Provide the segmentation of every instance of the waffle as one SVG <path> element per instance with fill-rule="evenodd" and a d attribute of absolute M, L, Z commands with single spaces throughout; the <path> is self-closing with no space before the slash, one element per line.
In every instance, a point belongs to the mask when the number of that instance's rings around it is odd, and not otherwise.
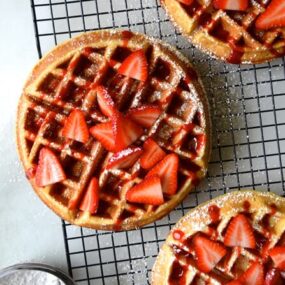
<path fill-rule="evenodd" d="M 19 104 L 17 120 L 17 142 L 19 154 L 26 173 L 35 191 L 45 204 L 66 221 L 78 225 L 95 229 L 116 230 L 137 228 L 159 219 L 176 206 L 205 175 L 209 156 L 210 144 L 210 121 L 207 101 L 199 77 L 185 58 L 172 47 L 161 42 L 143 35 L 126 31 L 104 31 L 88 32 L 63 43 L 50 52 L 36 65 L 27 81 Z M 107 165 L 113 154 L 91 135 L 86 143 L 82 143 L 63 137 L 61 131 L 68 116 L 75 109 L 81 110 L 85 115 L 87 124 L 89 128 L 100 123 L 108 122 L 108 118 L 100 111 L 94 90 L 98 84 L 116 93 L 115 106 L 124 114 L 131 108 L 147 104 L 158 104 L 162 109 L 162 113 L 151 127 L 144 129 L 143 133 L 133 145 L 139 148 L 150 136 L 168 154 L 175 153 L 179 158 L 177 194 L 164 197 L 164 203 L 160 206 L 127 202 L 126 195 L 129 189 L 143 180 L 147 174 L 137 159 L 126 169 L 108 169 Z M 66 177 L 63 181 L 44 187 L 38 187 L 34 177 L 39 161 L 39 152 L 45 147 L 52 151 L 59 160 Z M 118 74 L 122 62 L 129 54 L 139 49 L 145 51 L 149 69 L 148 79 L 143 82 Z M 99 182 L 99 206 L 95 214 L 80 210 L 78 204 L 83 198 L 90 182 L 95 176 Z M 195 151 L 191 145 L 196 138 L 203 138 L 203 144 Z"/>
<path fill-rule="evenodd" d="M 271 60 L 285 55 L 285 28 L 274 28 L 267 31 L 257 30 L 255 27 L 255 22 L 258 16 L 264 12 L 270 1 L 264 0 L 251 0 L 249 6 L 246 11 L 234 11 L 215 9 L 211 0 L 195 0 L 190 6 L 181 3 L 177 0 L 161 0 L 162 5 L 166 10 L 171 19 L 175 25 L 190 42 L 198 48 L 214 57 L 234 64 L 247 63 L 259 63 Z"/>
<path fill-rule="evenodd" d="M 165 243 L 162 247 L 153 269 L 152 280 L 152 284 L 231 284 L 230 282 L 239 278 L 244 274 L 251 264 L 257 261 L 264 265 L 264 276 L 268 277 L 268 272 L 274 270 L 272 262 L 268 255 L 271 248 L 278 246 L 284 246 L 285 236 L 285 199 L 278 196 L 272 193 L 266 193 L 251 191 L 240 191 L 220 196 L 197 207 L 192 210 L 177 223 L 170 233 Z M 226 254 L 215 266 L 208 274 L 200 271 L 197 265 L 197 256 L 195 250 L 193 252 L 193 240 L 199 235 L 204 235 L 206 238 L 224 245 L 230 222 L 240 213 L 246 217 L 252 226 L 255 239 L 254 248 L 233 247 L 225 246 L 226 250 Z M 278 282 L 265 284 L 285 284 L 284 278 Z M 231 283 L 234 284 L 260 284 L 258 283 L 244 283 L 240 281 L 242 283 Z M 238 231 L 242 235 L 243 231 Z"/>

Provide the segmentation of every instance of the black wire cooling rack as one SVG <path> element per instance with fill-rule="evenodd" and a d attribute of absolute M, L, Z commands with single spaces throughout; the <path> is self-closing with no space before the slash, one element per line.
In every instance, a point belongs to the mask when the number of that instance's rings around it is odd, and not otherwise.
<path fill-rule="evenodd" d="M 285 134 L 285 69 L 284 58 L 260 65 L 235 65 L 225 64 L 210 58 L 191 46 L 173 27 L 166 16 L 158 1 L 152 0 L 31 0 L 37 48 L 40 56 L 58 43 L 84 31 L 106 28 L 126 28 L 160 38 L 178 47 L 193 63 L 201 75 L 206 88 L 212 110 L 213 134 L 213 143 L 212 156 L 207 177 L 196 190 L 191 193 L 183 203 L 162 220 L 138 230 L 117 233 L 98 231 L 76 227 L 64 222 L 63 227 L 67 259 L 70 273 L 79 284 L 149 284 L 151 270 L 159 249 L 171 228 L 185 212 L 202 202 L 221 194 L 237 189 L 250 188 L 266 191 L 271 191 L 284 196 Z"/>

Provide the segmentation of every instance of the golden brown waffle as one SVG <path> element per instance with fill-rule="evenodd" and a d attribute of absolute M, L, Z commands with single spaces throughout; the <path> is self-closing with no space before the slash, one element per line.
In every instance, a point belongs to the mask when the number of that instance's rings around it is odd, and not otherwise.
<path fill-rule="evenodd" d="M 278 196 L 272 193 L 264 193 L 252 191 L 240 191 L 221 196 L 207 202 L 193 209 L 177 223 L 170 233 L 165 243 L 162 247 L 153 269 L 152 280 L 152 284 L 226 284 L 242 275 L 247 270 L 251 263 L 257 261 L 264 264 L 265 274 L 272 266 L 271 258 L 265 257 L 266 253 L 272 248 L 276 246 L 284 246 L 285 242 L 285 199 Z M 240 212 L 247 217 L 253 227 L 255 239 L 257 244 L 255 249 L 250 249 L 238 247 L 226 247 L 227 253 L 220 261 L 210 273 L 204 273 L 199 270 L 197 266 L 195 253 L 191 248 L 194 237 L 201 234 L 216 242 L 224 243 L 224 237 L 232 218 L 237 216 Z M 270 284 L 284 284 L 282 283 L 267 283 Z"/>
<path fill-rule="evenodd" d="M 285 28 L 277 28 L 264 31 L 255 29 L 255 22 L 258 16 L 264 12 L 270 1 L 264 0 L 251 0 L 247 11 L 234 11 L 218 10 L 214 8 L 211 0 L 194 0 L 190 6 L 181 3 L 177 0 L 160 0 L 174 24 L 195 46 L 208 54 L 231 63 L 239 64 L 240 63 L 261 63 L 285 55 Z"/>
<path fill-rule="evenodd" d="M 171 46 L 143 35 L 126 31 L 106 31 L 86 33 L 63 43 L 47 54 L 34 68 L 25 86 L 18 109 L 17 128 L 17 138 L 19 154 L 25 170 L 35 191 L 44 202 L 62 218 L 74 224 L 91 228 L 115 230 L 135 228 L 159 219 L 180 203 L 190 190 L 205 176 L 210 151 L 210 123 L 208 106 L 200 80 L 187 60 Z M 125 112 L 131 107 L 136 107 L 146 103 L 159 103 L 164 110 L 152 127 L 146 130 L 136 143 L 139 147 L 150 135 L 168 153 L 176 152 L 180 159 L 178 181 L 178 190 L 176 194 L 165 198 L 165 204 L 158 206 L 134 204 L 126 201 L 125 196 L 129 188 L 143 179 L 146 174 L 137 161 L 127 170 L 107 170 L 105 167 L 112 154 L 104 149 L 101 143 L 91 136 L 85 145 L 62 137 L 61 130 L 68 115 L 76 108 L 84 112 L 88 126 L 90 127 L 107 120 L 98 107 L 96 93 L 92 88 L 98 84 L 104 85 L 110 92 L 116 92 L 116 106 L 121 112 Z M 52 150 L 59 159 L 67 177 L 64 181 L 45 187 L 37 187 L 32 174 L 37 167 L 39 151 L 45 146 Z M 142 48 L 146 54 L 149 66 L 149 76 L 147 81 L 143 82 L 120 75 L 117 71 L 121 63 L 129 53 Z M 71 202 L 83 196 L 90 180 L 94 176 L 99 179 L 100 193 L 99 207 L 96 214 L 92 214 L 71 208 Z M 195 137 L 203 136 L 205 142 L 196 154 L 191 151 L 191 143 Z M 191 129 L 184 128 L 191 124 Z"/>

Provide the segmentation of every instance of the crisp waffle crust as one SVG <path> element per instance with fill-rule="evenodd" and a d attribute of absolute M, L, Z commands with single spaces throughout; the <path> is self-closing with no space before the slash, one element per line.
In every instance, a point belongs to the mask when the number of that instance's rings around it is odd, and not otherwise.
<path fill-rule="evenodd" d="M 160 251 L 153 269 L 152 280 L 152 284 L 215 284 L 219 285 L 226 284 L 246 271 L 253 261 L 265 262 L 265 269 L 270 264 L 270 260 L 265 258 L 264 253 L 275 246 L 284 246 L 285 236 L 285 199 L 272 193 L 267 192 L 243 191 L 237 191 L 221 196 L 200 205 L 189 212 L 182 218 L 177 223 L 170 233 Z M 223 244 L 225 232 L 231 219 L 241 212 L 248 217 L 253 228 L 257 246 L 254 250 L 236 247 L 231 248 L 227 247 L 227 253 L 225 258 L 219 262 L 213 270 L 207 274 L 199 271 L 195 259 L 195 254 L 189 252 L 193 240 L 194 234 L 203 234 L 210 239 L 217 241 Z M 174 277 L 177 283 L 172 282 Z"/>
<path fill-rule="evenodd" d="M 191 5 L 186 5 L 181 3 L 176 0 L 160 0 L 176 27 L 197 47 L 203 51 L 215 57 L 234 64 L 245 63 L 259 63 L 271 60 L 285 55 L 285 28 L 274 28 L 267 31 L 257 30 L 255 27 L 255 21 L 260 14 L 264 12 L 270 1 L 264 0 L 251 0 L 247 11 L 225 11 L 214 8 L 211 0 L 194 0 Z"/>
<path fill-rule="evenodd" d="M 136 228 L 159 219 L 177 205 L 206 173 L 210 144 L 210 124 L 208 106 L 200 80 L 188 61 L 172 47 L 143 35 L 126 31 L 106 31 L 88 32 L 63 43 L 47 54 L 34 68 L 25 86 L 19 104 L 17 120 L 17 140 L 20 157 L 26 172 L 34 189 L 44 203 L 65 220 L 77 225 L 99 229 L 115 230 Z M 137 160 L 128 170 L 106 170 L 106 165 L 112 154 L 102 147 L 100 142 L 90 136 L 89 141 L 84 144 L 64 138 L 61 131 L 65 121 L 72 110 L 79 109 L 84 112 L 89 127 L 109 120 L 100 112 L 93 87 L 99 84 L 105 86 L 109 91 L 117 93 L 115 105 L 123 114 L 130 108 L 149 103 L 156 103 L 162 105 L 163 112 L 151 128 L 145 130 L 136 143 L 139 147 L 150 135 L 168 153 L 176 153 L 179 157 L 178 190 L 176 194 L 165 198 L 165 204 L 158 206 L 132 204 L 126 201 L 125 196 L 129 188 L 142 181 L 146 174 Z M 45 187 L 37 187 L 34 179 L 28 174 L 37 167 L 39 150 L 44 146 L 50 148 L 58 157 L 67 177 L 64 181 Z M 124 59 L 131 52 L 143 48 L 147 57 L 150 75 L 145 83 L 118 74 L 117 70 Z M 94 176 L 98 178 L 100 188 L 99 207 L 95 215 L 70 207 L 70 202 L 83 196 L 90 180 Z M 198 151 L 193 153 L 190 146 L 193 138 L 203 136 L 205 141 Z M 184 126 L 191 124 L 191 131 L 186 131 Z"/>

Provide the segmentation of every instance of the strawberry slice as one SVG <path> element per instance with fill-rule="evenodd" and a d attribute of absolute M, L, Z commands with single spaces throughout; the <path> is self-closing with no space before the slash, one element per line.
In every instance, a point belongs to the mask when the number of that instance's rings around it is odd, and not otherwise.
<path fill-rule="evenodd" d="M 140 81 L 146 81 L 146 80 L 148 76 L 148 65 L 147 60 L 145 54 L 143 50 L 137 50 L 128 56 L 122 63 L 118 70 L 118 73 L 134 79 L 136 79 Z"/>
<path fill-rule="evenodd" d="M 145 169 L 149 169 L 152 168 L 152 167 L 166 156 L 165 152 L 161 149 L 159 145 L 151 138 L 149 138 L 144 142 L 143 149 L 143 153 L 140 159 L 140 163 L 141 167 Z"/>
<path fill-rule="evenodd" d="M 140 125 L 149 129 L 160 115 L 162 111 L 160 107 L 158 106 L 148 105 L 144 105 L 137 108 L 132 109 L 128 112 L 128 116 L 135 122 Z"/>
<path fill-rule="evenodd" d="M 160 205 L 164 203 L 163 195 L 160 180 L 158 176 L 155 175 L 150 177 L 145 178 L 142 182 L 138 184 L 129 190 L 126 195 L 126 200 L 130 202 L 154 205 Z"/>
<path fill-rule="evenodd" d="M 143 133 L 143 129 L 131 120 L 125 117 L 120 113 L 116 112 L 112 118 L 112 127 L 114 136 L 115 144 L 116 151 L 120 151 L 124 149 L 130 145 L 138 139 Z"/>
<path fill-rule="evenodd" d="M 232 219 L 229 225 L 225 235 L 224 242 L 226 246 L 228 246 L 233 247 L 238 246 L 246 248 L 255 248 L 256 244 L 256 243 L 252 227 L 248 220 L 247 219 L 243 214 L 238 214 L 237 216 Z"/>
<path fill-rule="evenodd" d="M 148 172 L 147 177 L 155 175 L 157 175 L 160 177 L 162 186 L 163 192 L 169 195 L 173 195 L 176 193 L 177 189 L 177 176 L 179 160 L 177 155 L 175 154 L 169 154 L 161 161 L 157 164 Z"/>
<path fill-rule="evenodd" d="M 106 168 L 109 169 L 127 168 L 131 166 L 137 161 L 139 157 L 142 153 L 143 152 L 141 148 L 137 147 L 130 147 L 114 154 L 110 159 Z"/>
<path fill-rule="evenodd" d="M 64 129 L 63 127 L 62 134 L 63 136 L 80 142 L 85 143 L 88 141 L 89 137 L 89 132 L 85 117 L 83 112 L 79 110 L 73 110 L 68 117 L 65 122 Z"/>
<path fill-rule="evenodd" d="M 191 5 L 192 4 L 194 0 L 178 0 L 178 2 L 180 2 L 186 5 Z"/>
<path fill-rule="evenodd" d="M 57 157 L 49 148 L 45 147 L 44 147 L 40 150 L 39 157 L 39 163 L 36 172 L 35 178 L 35 182 L 38 187 L 42 187 L 56 183 L 62 181 L 66 179 L 66 176 L 58 158 Z"/>
<path fill-rule="evenodd" d="M 93 177 L 90 182 L 87 189 L 85 194 L 80 204 L 79 209 L 83 211 L 87 211 L 91 213 L 91 214 L 95 214 L 97 210 L 99 202 L 99 184 L 97 178 Z"/>
<path fill-rule="evenodd" d="M 226 254 L 226 250 L 222 245 L 207 238 L 202 236 L 196 236 L 194 239 L 194 250 L 196 254 L 198 268 L 203 272 L 207 273 L 211 271 L 219 262 Z"/>
<path fill-rule="evenodd" d="M 92 136 L 96 138 L 103 146 L 105 148 L 109 151 L 114 152 L 115 150 L 115 142 L 113 133 L 112 124 L 111 122 L 106 122 L 108 123 L 103 123 L 96 125 L 90 129 L 90 134 L 91 132 Z"/>
<path fill-rule="evenodd" d="M 244 272 L 241 277 L 238 278 L 239 281 L 244 285 L 264 285 L 264 273 L 263 266 L 258 262 L 256 262 L 252 264 L 249 269 Z"/>
<path fill-rule="evenodd" d="M 106 88 L 100 85 L 99 87 L 98 85 L 96 89 L 97 93 L 97 101 L 100 108 L 100 109 L 104 115 L 108 117 L 112 117 L 112 116 L 115 111 L 115 106 L 114 102 L 112 98 L 108 92 Z"/>
<path fill-rule="evenodd" d="M 266 274 L 264 285 L 282 285 L 284 284 L 282 280 L 281 275 L 278 269 L 274 268 L 271 268 Z"/>
<path fill-rule="evenodd" d="M 229 10 L 245 11 L 248 7 L 248 0 L 213 0 L 213 4 L 216 9 Z"/>
<path fill-rule="evenodd" d="M 263 13 L 257 18 L 256 23 L 256 27 L 259 29 L 267 30 L 273 28 L 281 27 L 285 27 L 285 2 L 280 0 L 272 0 L 268 7 L 267 8 L 264 13 Z"/>
<path fill-rule="evenodd" d="M 272 259 L 276 268 L 283 270 L 285 270 L 285 246 L 278 246 L 276 247 L 275 247 L 269 251 L 269 255 Z"/>

